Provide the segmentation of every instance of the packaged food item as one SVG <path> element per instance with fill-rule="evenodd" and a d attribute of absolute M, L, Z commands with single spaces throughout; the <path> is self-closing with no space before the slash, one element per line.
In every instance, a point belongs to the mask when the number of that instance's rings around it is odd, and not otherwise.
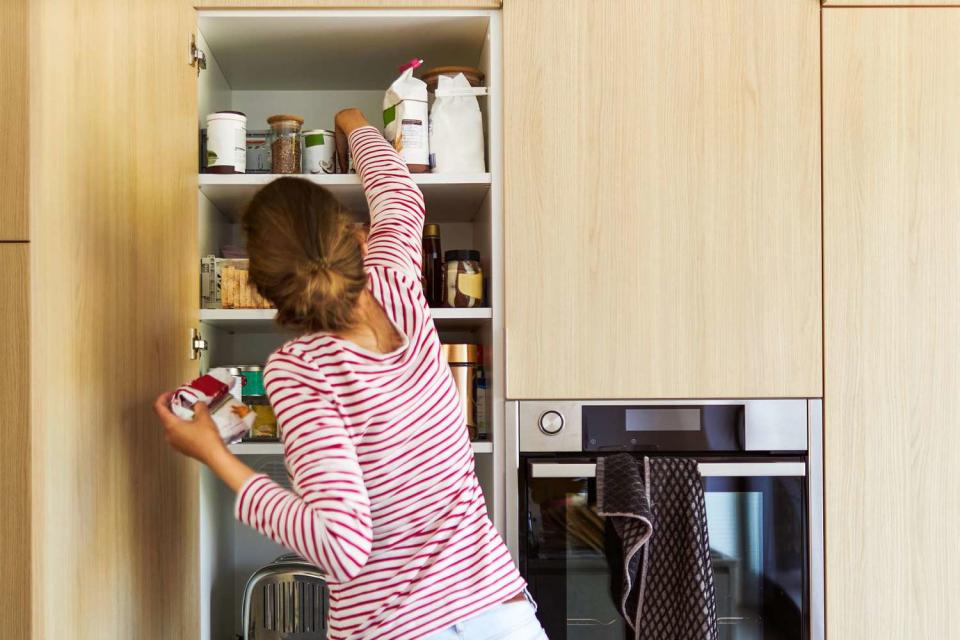
<path fill-rule="evenodd" d="M 207 123 L 206 138 L 206 172 L 211 173 L 222 173 L 229 174 L 245 172 L 246 162 L 246 116 L 242 112 L 234 111 L 220 111 L 208 115 L 206 119 Z"/>
<path fill-rule="evenodd" d="M 303 133 L 304 146 L 303 153 L 303 172 L 310 174 L 330 174 L 335 173 L 335 137 L 333 131 L 322 129 L 314 129 Z"/>
<path fill-rule="evenodd" d="M 271 172 L 275 174 L 292 174 L 301 172 L 301 128 L 304 120 L 300 116 L 285 114 L 278 114 L 266 119 L 271 128 L 270 136 L 271 144 Z"/>
<path fill-rule="evenodd" d="M 471 440 L 477 440 L 477 435 L 475 387 L 475 376 L 480 364 L 478 344 L 461 343 L 459 344 L 442 344 L 443 355 L 449 365 L 460 400 L 463 413 Z"/>
<path fill-rule="evenodd" d="M 256 440 L 273 440 L 277 439 L 279 434 L 278 427 L 278 422 L 273 409 L 265 395 L 249 399 L 248 402 L 255 415 L 254 423 L 249 433 L 249 439 Z"/>
<path fill-rule="evenodd" d="M 220 258 L 213 256 L 207 256 L 201 259 L 201 308 L 243 309 L 271 308 L 271 304 L 256 291 L 249 280 L 249 260 Z"/>
<path fill-rule="evenodd" d="M 483 126 L 482 117 L 477 96 L 485 94 L 486 88 L 473 88 L 463 74 L 458 74 L 453 78 L 443 75 L 438 78 L 438 86 L 430 113 L 429 133 L 430 164 L 432 173 L 481 173 L 485 171 Z"/>
<path fill-rule="evenodd" d="M 475 250 L 454 250 L 445 252 L 445 293 L 444 302 L 445 306 L 459 308 L 479 307 L 483 305 L 483 275 L 480 263 L 480 253 Z"/>
<path fill-rule="evenodd" d="M 442 306 L 444 297 L 443 288 L 444 273 L 443 266 L 443 255 L 441 250 L 440 227 L 436 224 L 426 224 L 424 228 L 422 249 L 423 253 L 422 270 L 422 279 L 424 295 L 429 305 L 437 307 Z"/>
<path fill-rule="evenodd" d="M 415 59 L 401 67 L 401 74 L 388 89 L 383 100 L 384 135 L 393 145 L 411 172 L 416 173 L 429 171 L 428 100 L 426 84 L 421 80 L 413 76 L 413 70 L 422 64 L 423 60 Z"/>
<path fill-rule="evenodd" d="M 269 131 L 248 131 L 246 135 L 246 173 L 270 173 L 271 169 L 271 157 L 270 146 L 268 142 L 269 135 Z"/>
<path fill-rule="evenodd" d="M 483 441 L 489 439 L 488 384 L 483 367 L 478 367 L 474 381 L 475 411 L 477 431 L 477 439 Z"/>
<path fill-rule="evenodd" d="M 241 365 L 239 368 L 242 379 L 242 395 L 245 401 L 251 397 L 261 397 L 266 395 L 263 379 L 263 367 L 256 365 Z"/>
<path fill-rule="evenodd" d="M 170 405 L 171 411 L 181 419 L 192 420 L 195 414 L 194 409 L 195 405 L 200 402 L 207 404 L 211 416 L 223 441 L 228 444 L 238 440 L 254 425 L 255 415 L 251 409 L 231 395 L 230 389 L 234 379 L 229 371 L 223 368 L 215 368 L 187 384 L 180 387 L 174 392 Z"/>
<path fill-rule="evenodd" d="M 243 401 L 242 390 L 243 382 L 242 373 L 240 367 L 221 367 L 224 369 L 231 375 L 232 379 L 230 390 L 230 394 L 237 400 Z"/>
<path fill-rule="evenodd" d="M 460 74 L 464 76 L 472 87 L 478 87 L 482 85 L 485 77 L 484 72 L 477 68 L 465 66 L 442 66 L 438 67 L 434 67 L 423 72 L 420 77 L 427 85 L 428 91 L 432 92 L 437 90 L 440 76 L 444 76 L 452 78 Z"/>

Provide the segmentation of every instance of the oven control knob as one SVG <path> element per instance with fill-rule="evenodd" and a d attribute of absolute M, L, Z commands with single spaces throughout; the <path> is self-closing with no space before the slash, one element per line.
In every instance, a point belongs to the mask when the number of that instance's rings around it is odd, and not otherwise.
<path fill-rule="evenodd" d="M 553 410 L 542 413 L 539 419 L 539 427 L 542 432 L 548 435 L 555 435 L 561 431 L 564 425 L 564 418 L 560 412 Z"/>

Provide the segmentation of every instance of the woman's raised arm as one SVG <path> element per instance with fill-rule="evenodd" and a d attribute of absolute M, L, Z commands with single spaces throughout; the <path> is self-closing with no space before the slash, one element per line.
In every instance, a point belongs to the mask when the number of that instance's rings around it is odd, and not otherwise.
<path fill-rule="evenodd" d="M 371 224 L 366 261 L 367 266 L 380 266 L 397 270 L 420 282 L 422 259 L 422 236 L 425 213 L 423 196 L 402 159 L 376 128 L 372 127 L 357 109 L 348 109 L 337 114 L 336 121 L 338 148 L 345 146 L 342 141 L 348 140 L 354 164 L 360 176 L 370 211 Z"/>

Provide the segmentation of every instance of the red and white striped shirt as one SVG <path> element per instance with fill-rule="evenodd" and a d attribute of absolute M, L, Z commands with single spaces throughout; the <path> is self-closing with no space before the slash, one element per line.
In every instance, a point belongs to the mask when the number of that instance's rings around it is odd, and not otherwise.
<path fill-rule="evenodd" d="M 488 515 L 474 468 L 473 453 L 454 383 L 444 358 L 420 281 L 424 211 L 423 196 L 398 155 L 374 127 L 365 127 L 350 134 L 350 147 L 370 205 L 371 227 L 365 264 L 370 289 L 402 336 L 405 344 L 389 354 L 374 353 L 326 333 L 310 334 L 288 342 L 270 357 L 265 372 L 265 385 L 281 426 L 285 461 L 295 491 L 289 491 L 260 474 L 249 479 L 238 493 L 235 509 L 238 519 L 308 559 L 327 573 L 330 590 L 329 638 L 417 639 L 475 615 L 519 593 L 525 585 Z"/>

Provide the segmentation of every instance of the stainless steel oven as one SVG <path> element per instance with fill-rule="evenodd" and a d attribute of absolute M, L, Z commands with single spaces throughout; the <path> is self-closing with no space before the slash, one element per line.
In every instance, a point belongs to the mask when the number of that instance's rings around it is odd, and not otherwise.
<path fill-rule="evenodd" d="M 721 639 L 732 640 L 822 640 L 823 634 L 821 403 L 819 399 L 721 401 L 509 402 L 507 408 L 508 474 L 507 540 L 539 605 L 538 615 L 551 640 L 629 638 L 626 628 L 609 594 L 609 575 L 603 548 L 603 522 L 596 514 L 595 462 L 599 456 L 625 451 L 641 456 L 678 455 L 698 459 L 704 486 Z"/>

